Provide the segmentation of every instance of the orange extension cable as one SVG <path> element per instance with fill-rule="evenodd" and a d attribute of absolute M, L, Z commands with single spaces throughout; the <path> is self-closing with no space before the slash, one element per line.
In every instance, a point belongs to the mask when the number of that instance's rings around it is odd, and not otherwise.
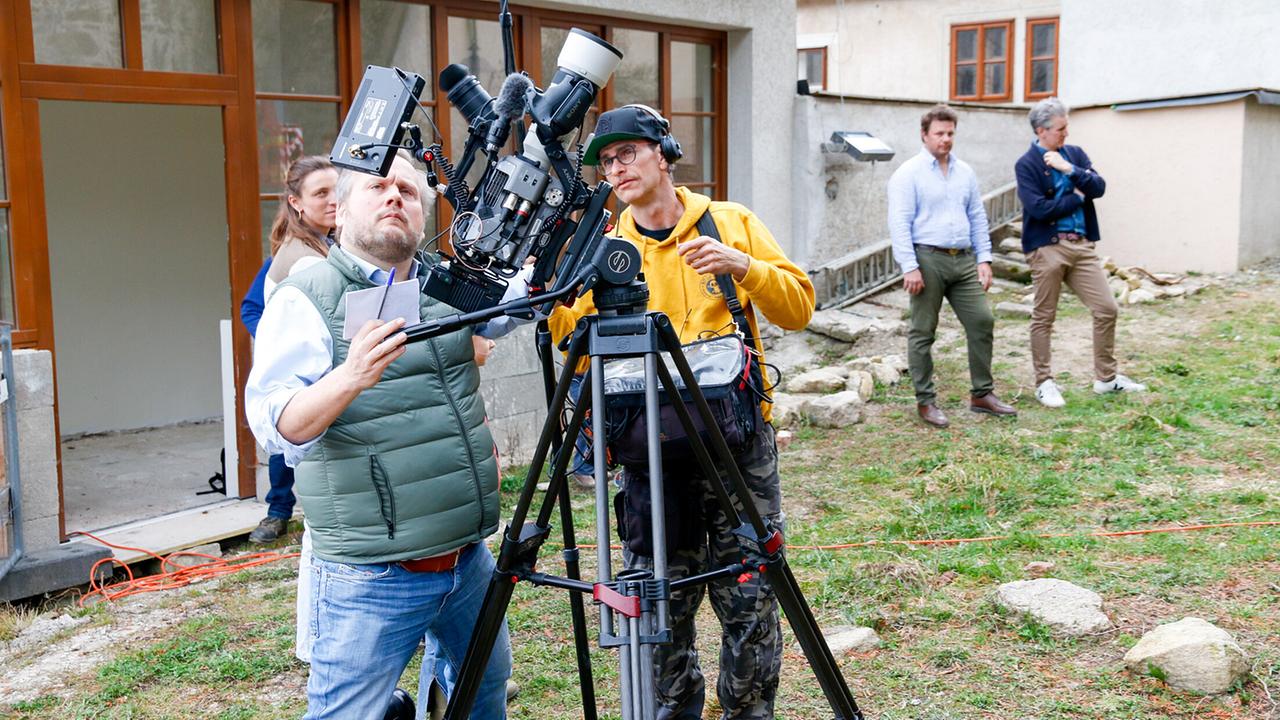
<path fill-rule="evenodd" d="M 86 532 L 77 531 L 70 535 L 82 535 L 111 548 L 142 552 L 160 561 L 163 569 L 173 558 L 183 556 L 207 558 L 209 562 L 135 579 L 129 566 L 113 558 L 105 558 L 95 563 L 90 574 L 90 591 L 78 601 L 81 608 L 89 598 L 99 595 L 108 602 L 137 594 L 183 587 L 199 580 L 218 577 L 281 560 L 298 557 L 300 553 L 256 553 L 225 559 L 206 554 L 183 551 L 172 553 L 164 557 L 145 549 L 112 544 Z M 965 538 L 898 540 L 879 540 L 827 545 L 791 545 L 793 550 L 838 550 L 886 545 L 928 546 L 994 542 L 1011 539 L 1011 534 Z M 1190 525 L 1120 531 L 1094 531 L 1084 537 L 1113 538 L 1230 528 L 1280 526 L 1280 521 L 1251 521 Z M 103 585 L 97 581 L 97 568 L 106 563 L 116 563 L 125 568 L 128 579 Z M 1031 536 L 1040 539 L 1079 537 L 1080 532 L 1039 533 Z M 595 549 L 595 544 L 580 544 L 579 549 Z"/>
<path fill-rule="evenodd" d="M 197 581 L 231 574 L 242 570 L 296 557 L 299 553 L 259 552 L 226 559 L 207 554 L 184 551 L 175 552 L 163 557 L 146 549 L 113 544 L 84 531 L 76 531 L 68 534 L 84 536 L 113 549 L 138 551 L 159 560 L 163 572 L 139 578 L 135 578 L 129 566 L 113 557 L 105 558 L 95 563 L 90 572 L 90 591 L 80 598 L 78 605 L 83 608 L 86 601 L 95 596 L 111 602 L 126 597 L 142 593 L 180 588 Z M 101 566 L 109 563 L 120 564 L 127 574 L 127 579 L 103 585 L 98 582 L 98 571 Z M 210 561 L 186 568 L 172 562 L 173 558 L 182 556 L 204 558 Z M 165 567 L 172 565 L 176 570 L 163 571 Z"/>

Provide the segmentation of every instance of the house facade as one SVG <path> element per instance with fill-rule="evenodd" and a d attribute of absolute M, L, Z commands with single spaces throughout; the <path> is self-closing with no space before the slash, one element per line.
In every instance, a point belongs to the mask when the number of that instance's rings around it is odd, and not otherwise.
<path fill-rule="evenodd" d="M 959 114 L 955 154 L 974 167 L 984 194 L 1013 182 L 1013 162 L 1032 136 L 1024 118 L 1030 104 L 1057 91 L 1059 2 L 1055 0 L 902 0 L 888 3 L 874 0 L 798 0 L 796 28 L 797 69 L 802 91 L 795 108 L 793 207 L 797 254 L 812 267 L 839 263 L 852 252 L 887 239 L 887 181 L 896 167 L 920 151 L 919 117 L 934 103 L 949 102 Z M 821 150 L 835 131 L 867 132 L 889 145 L 896 153 L 888 162 L 859 162 L 845 154 Z"/>
<path fill-rule="evenodd" d="M 251 363 L 251 340 L 237 319 L 239 303 L 263 262 L 266 231 L 280 203 L 283 168 L 301 154 L 327 154 L 366 64 L 400 65 L 429 79 L 418 118 L 428 135 L 434 125 L 446 147 L 457 148 L 464 128 L 433 80 L 451 61 L 467 64 L 492 94 L 503 79 L 497 3 L 443 0 L 0 0 L 0 320 L 14 324 L 16 346 L 51 351 L 56 385 L 56 438 L 222 419 L 227 423 L 228 495 L 253 497 L 258 454 L 243 415 L 242 387 Z M 790 135 L 795 48 L 787 29 L 794 25 L 794 5 L 766 0 L 745 0 L 724 6 L 643 0 L 537 1 L 512 4 L 517 62 L 540 85 L 549 80 L 560 45 L 571 26 L 591 31 L 619 47 L 626 57 L 599 100 L 583 137 L 600 109 L 635 101 L 665 112 L 686 151 L 676 179 L 701 191 L 748 203 L 790 244 L 791 208 L 786 195 L 775 192 L 773 167 L 790 167 L 790 146 L 778 149 L 775 139 Z M 526 391 L 539 380 L 528 331 L 508 341 L 485 374 L 484 391 L 502 451 L 525 456 L 544 407 L 541 394 Z M 60 542 L 70 529 L 59 511 L 59 526 L 26 535 L 34 546 Z M 75 481 L 62 467 L 57 475 L 59 509 Z M 449 227 L 448 208 L 438 204 L 431 220 L 438 231 Z"/>
<path fill-rule="evenodd" d="M 794 197 L 817 199 L 803 211 L 798 201 L 793 233 L 806 244 L 811 265 L 884 238 L 884 186 L 895 165 L 919 150 L 908 122 L 933 102 L 948 102 L 960 112 L 956 154 L 975 166 L 985 193 L 1012 180 L 1012 165 L 1033 138 L 1024 113 L 1037 100 L 1055 94 L 1072 108 L 1069 142 L 1085 147 L 1110 185 L 1098 208 L 1104 241 L 1101 251 L 1121 263 L 1168 271 L 1232 271 L 1280 253 L 1280 208 L 1274 202 L 1280 175 L 1271 171 L 1278 159 L 1280 48 L 1267 35 L 1280 19 L 1280 4 L 1266 0 L 1161 2 L 1154 0 L 1026 0 L 799 0 L 797 7 L 797 74 L 813 94 L 797 102 Z M 835 130 L 869 131 L 899 151 L 885 167 L 819 155 L 812 150 Z"/>
<path fill-rule="evenodd" d="M 1232 3 L 1080 0 L 1063 1 L 1062 99 L 1072 106 L 1071 141 L 1085 146 L 1108 180 L 1107 196 L 1097 207 L 1107 250 L 1118 262 L 1171 271 L 1231 272 L 1280 254 L 1280 172 L 1280 48 L 1270 35 L 1280 19 L 1280 4 L 1263 0 L 1238 0 Z"/>

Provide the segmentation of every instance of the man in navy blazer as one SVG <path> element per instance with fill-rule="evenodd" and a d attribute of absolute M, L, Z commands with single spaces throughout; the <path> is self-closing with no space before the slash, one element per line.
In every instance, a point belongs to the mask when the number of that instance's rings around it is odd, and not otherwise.
<path fill-rule="evenodd" d="M 1023 208 L 1022 246 L 1032 272 L 1034 299 L 1030 331 L 1032 360 L 1038 399 L 1046 407 L 1060 407 L 1066 404 L 1059 387 L 1054 381 L 1050 363 L 1050 341 L 1062 284 L 1067 284 L 1093 316 L 1094 393 L 1141 392 L 1146 387 L 1118 373 L 1114 352 L 1115 327 L 1118 308 L 1094 246 L 1101 238 L 1094 200 L 1103 196 L 1107 185 L 1082 148 L 1066 144 L 1069 111 L 1058 99 L 1050 97 L 1037 103 L 1028 114 L 1036 139 L 1015 165 L 1018 191 Z"/>

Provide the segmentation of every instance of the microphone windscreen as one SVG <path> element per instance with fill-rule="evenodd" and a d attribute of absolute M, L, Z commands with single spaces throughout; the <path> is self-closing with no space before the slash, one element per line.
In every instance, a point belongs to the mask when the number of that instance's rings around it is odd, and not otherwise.
<path fill-rule="evenodd" d="M 532 82 L 526 75 L 519 73 L 512 73 L 505 80 L 495 101 L 494 110 L 499 117 L 505 117 L 509 119 L 522 117 L 524 113 L 526 92 L 532 87 Z"/>
<path fill-rule="evenodd" d="M 440 88 L 447 93 L 460 81 L 466 77 L 471 72 L 466 65 L 454 63 L 449 65 L 442 70 L 439 77 Z"/>

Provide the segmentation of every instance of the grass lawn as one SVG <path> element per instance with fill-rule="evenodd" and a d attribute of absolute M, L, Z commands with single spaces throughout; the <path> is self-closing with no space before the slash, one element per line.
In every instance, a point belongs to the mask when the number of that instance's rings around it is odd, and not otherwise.
<path fill-rule="evenodd" d="M 958 417 L 950 430 L 934 431 L 916 423 L 909 384 L 879 389 L 861 425 L 839 430 L 800 429 L 781 459 L 792 567 L 823 627 L 870 625 L 881 634 L 883 648 L 840 658 L 844 673 L 868 717 L 891 719 L 1036 719 L 1276 718 L 1280 680 L 1280 527 L 1256 527 L 1103 539 L 1088 533 L 1220 522 L 1280 520 L 1280 287 L 1264 279 L 1240 289 L 1213 289 L 1185 301 L 1124 310 L 1121 321 L 1125 372 L 1151 385 L 1147 395 L 1099 398 L 1086 390 L 1087 363 L 1066 380 L 1068 407 L 1055 411 L 1041 409 L 1026 385 L 1009 380 L 1025 373 L 1025 354 L 1001 354 L 996 374 L 1022 413 L 1016 421 Z M 284 563 L 151 599 L 152 611 L 173 621 L 107 651 L 107 659 L 1 711 L 14 718 L 269 718 L 301 716 L 306 668 L 292 659 L 293 567 Z M 509 613 L 520 694 L 510 709 L 513 718 L 580 718 L 567 600 L 563 593 L 520 585 Z M 1147 629 L 1188 616 L 1202 617 L 1231 632 L 1253 660 L 1253 673 L 1230 695 L 1208 699 L 1171 690 L 1155 678 L 1126 673 L 1120 658 Z M 1101 593 L 1116 630 L 1082 639 L 1057 639 L 1042 626 L 1007 618 L 990 601 L 997 584 L 1026 578 L 1029 561 L 1054 562 L 1052 575 Z M 831 717 L 789 632 L 777 716 L 799 720 Z M 37 661 L 41 653 L 129 622 L 131 601 L 86 612 L 89 621 L 42 647 L 0 657 L 5 674 Z M 967 387 L 962 342 L 937 354 L 943 406 L 959 416 Z M 605 718 L 618 718 L 614 654 L 596 648 L 596 678 Z M 1056 342 L 1064 351 L 1088 354 L 1087 320 L 1078 310 L 1064 312 Z M 1003 540 L 954 546 L 877 545 L 843 549 L 819 549 L 847 542 L 996 536 Z M 703 607 L 700 648 L 708 674 L 714 676 L 718 627 L 708 607 Z M 577 490 L 574 502 L 580 541 L 592 537 L 592 499 Z M 18 611 L 0 611 L 0 641 L 16 636 L 31 617 Z M 1013 341 L 1025 345 L 1025 322 L 1001 320 Z M 542 570 L 562 570 L 553 548 L 545 548 Z M 1039 539 L 1041 533 L 1072 533 L 1065 538 Z M 416 687 L 416 665 L 402 684 Z M 719 716 L 713 698 L 706 717 Z"/>

